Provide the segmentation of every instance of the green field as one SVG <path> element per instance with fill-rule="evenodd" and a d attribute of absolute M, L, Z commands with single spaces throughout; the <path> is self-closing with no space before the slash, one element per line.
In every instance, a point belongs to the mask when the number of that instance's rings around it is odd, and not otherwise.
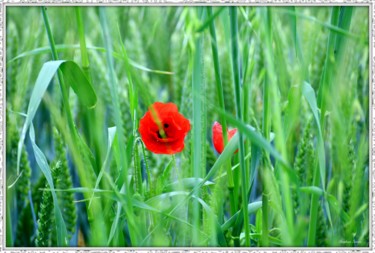
<path fill-rule="evenodd" d="M 6 245 L 10 247 L 95 246 L 137 247 L 152 246 L 177 247 L 369 247 L 369 7 L 334 6 L 212 7 L 37 7 L 6 6 Z M 173 103 L 173 112 L 158 107 L 156 102 Z M 227 131 L 221 134 L 216 121 Z"/>

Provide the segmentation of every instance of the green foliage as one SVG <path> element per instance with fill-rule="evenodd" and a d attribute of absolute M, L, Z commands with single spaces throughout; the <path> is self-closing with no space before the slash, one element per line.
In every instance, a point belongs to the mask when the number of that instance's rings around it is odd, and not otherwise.
<path fill-rule="evenodd" d="M 326 219 L 324 215 L 322 205 L 319 205 L 318 214 L 317 234 L 316 241 L 318 247 L 326 247 L 328 242 L 327 241 L 326 235 L 327 231 L 327 224 Z"/>
<path fill-rule="evenodd" d="M 94 7 L 29 7 L 7 6 L 6 118 L 7 246 L 127 246 L 210 246 L 214 247 L 249 246 L 344 246 L 365 246 L 369 245 L 369 57 L 368 8 L 359 6 L 241 7 Z M 157 155 L 148 150 L 138 133 L 139 121 L 153 102 L 175 102 L 180 113 L 190 121 L 191 127 L 185 138 L 183 151 L 172 155 Z M 212 129 L 215 120 L 223 124 L 225 148 L 221 155 L 215 151 Z M 237 128 L 237 133 L 229 142 L 226 129 Z"/>

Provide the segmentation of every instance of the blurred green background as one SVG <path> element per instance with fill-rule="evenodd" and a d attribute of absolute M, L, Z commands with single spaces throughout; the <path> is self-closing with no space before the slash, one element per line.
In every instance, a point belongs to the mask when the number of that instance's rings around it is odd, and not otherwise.
<path fill-rule="evenodd" d="M 228 7 L 47 7 L 42 14 L 42 7 L 6 6 L 6 124 L 7 246 L 334 246 L 351 247 L 368 246 L 369 239 L 369 11 L 368 7 L 312 6 L 236 7 L 234 12 Z M 172 156 L 152 154 L 144 148 L 137 131 L 137 123 L 154 101 L 174 102 L 183 115 L 190 120 L 193 128 L 185 141 L 184 152 Z M 245 136 L 244 151 L 220 160 L 212 145 L 212 123 L 224 120 Z M 46 62 L 57 59 L 73 61 L 81 70 L 41 70 Z M 26 132 L 24 144 L 20 137 L 28 117 L 35 128 L 35 144 Z M 82 76 L 86 78 L 80 94 L 63 85 Z M 54 76 L 45 94 L 38 92 L 38 75 L 41 79 Z M 36 90 L 35 100 L 42 100 L 33 117 L 25 116 L 32 104 L 32 90 Z M 46 179 L 38 162 L 44 156 L 54 188 Z M 92 108 L 85 107 L 80 99 L 95 99 L 97 104 Z M 280 154 L 287 167 L 271 154 L 273 149 Z M 233 171 L 233 185 L 229 187 L 228 170 Z M 257 142 L 252 133 L 256 133 L 266 142 Z M 214 29 L 216 34 L 216 45 L 211 34 Z M 245 131 L 242 127 L 250 125 L 252 130 Z M 215 66 L 215 49 L 219 64 Z M 240 98 L 235 95 L 236 87 L 240 92 Z M 223 91 L 223 101 L 220 97 L 220 86 Z M 239 59 L 233 58 L 237 49 Z M 56 197 L 50 193 L 55 187 Z M 241 107 L 242 115 L 235 114 Z M 17 154 L 21 160 L 17 167 Z M 88 94 L 92 89 L 96 96 Z M 36 146 L 42 155 L 37 155 Z M 244 215 L 247 205 L 249 213 Z"/>

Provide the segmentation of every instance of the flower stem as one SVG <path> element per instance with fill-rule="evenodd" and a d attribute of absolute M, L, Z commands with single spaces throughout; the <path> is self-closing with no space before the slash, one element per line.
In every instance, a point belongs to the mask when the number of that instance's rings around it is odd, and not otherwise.
<path fill-rule="evenodd" d="M 120 161 L 121 166 L 119 174 L 119 180 L 117 180 L 117 186 L 120 190 L 125 185 L 125 191 L 128 193 L 130 188 L 127 180 L 128 170 L 128 158 L 126 154 L 126 149 L 124 139 L 124 134 L 120 109 L 118 91 L 118 83 L 115 74 L 113 57 L 111 53 L 113 51 L 112 46 L 112 42 L 108 25 L 107 20 L 106 8 L 100 7 L 99 10 L 100 22 L 102 27 L 104 42 L 106 50 L 106 55 L 109 73 L 110 87 L 111 95 L 113 103 L 115 123 L 116 124 L 119 149 L 121 150 Z M 126 200 L 125 212 L 128 220 L 128 224 L 130 233 L 131 243 L 133 245 L 137 245 L 141 240 L 139 235 L 138 226 L 134 222 L 134 215 L 132 203 L 132 200 L 129 195 L 130 194 L 125 194 Z"/>
<path fill-rule="evenodd" d="M 232 57 L 233 77 L 235 86 L 236 108 L 237 119 L 242 121 L 241 102 L 241 92 L 240 81 L 239 68 L 239 64 L 238 39 L 238 35 L 237 12 L 237 7 L 229 7 L 230 14 L 231 36 Z M 245 246 L 250 246 L 250 232 L 249 228 L 248 205 L 247 191 L 246 187 L 247 183 L 245 164 L 244 153 L 244 140 L 243 136 L 241 132 L 239 132 L 239 156 L 241 172 L 241 177 L 242 181 L 241 184 L 242 202 L 242 206 L 244 219 L 245 237 Z"/>
<path fill-rule="evenodd" d="M 209 27 L 211 38 L 211 48 L 212 50 L 214 67 L 216 84 L 216 88 L 219 101 L 219 105 L 222 110 L 225 111 L 225 106 L 223 90 L 222 83 L 220 68 L 217 45 L 216 31 L 214 21 L 211 21 Z M 230 201 L 231 215 L 234 215 L 236 211 L 235 199 L 234 194 L 234 184 L 232 171 L 231 166 L 231 161 L 229 160 L 225 165 L 228 177 L 228 188 L 230 196 Z M 221 123 L 223 131 L 224 148 L 228 142 L 227 126 L 226 119 L 224 113 L 221 116 Z M 212 7 L 207 7 L 208 21 L 212 16 Z"/>
<path fill-rule="evenodd" d="M 262 131 L 265 139 L 269 140 L 270 138 L 270 99 L 270 88 L 269 90 L 270 81 L 268 75 L 266 75 L 265 80 L 263 84 L 263 99 L 264 103 Z M 268 226 L 269 222 L 268 211 L 268 197 L 265 178 L 262 174 L 262 186 L 263 190 L 262 195 L 262 235 L 261 240 L 262 246 L 268 246 Z M 269 13 L 269 8 L 266 12 L 267 16 L 267 27 L 268 31 L 271 31 L 271 25 Z M 272 165 L 264 161 L 264 169 L 269 169 Z M 268 36 L 272 37 L 272 33 Z"/>

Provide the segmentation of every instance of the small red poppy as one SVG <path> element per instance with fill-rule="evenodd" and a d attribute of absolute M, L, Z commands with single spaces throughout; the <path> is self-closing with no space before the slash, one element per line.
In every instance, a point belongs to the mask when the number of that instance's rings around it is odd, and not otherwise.
<path fill-rule="evenodd" d="M 215 121 L 212 128 L 213 143 L 216 150 L 220 155 L 223 152 L 224 148 L 224 141 L 222 128 L 221 124 Z M 228 141 L 232 138 L 237 131 L 236 127 L 235 129 L 227 130 L 228 136 Z"/>
<path fill-rule="evenodd" d="M 191 127 L 188 119 L 178 112 L 177 106 L 173 103 L 166 103 L 156 102 L 150 106 L 148 110 L 140 121 L 139 132 L 146 147 L 152 152 L 158 154 L 174 154 L 182 151 L 184 147 L 184 139 Z"/>

